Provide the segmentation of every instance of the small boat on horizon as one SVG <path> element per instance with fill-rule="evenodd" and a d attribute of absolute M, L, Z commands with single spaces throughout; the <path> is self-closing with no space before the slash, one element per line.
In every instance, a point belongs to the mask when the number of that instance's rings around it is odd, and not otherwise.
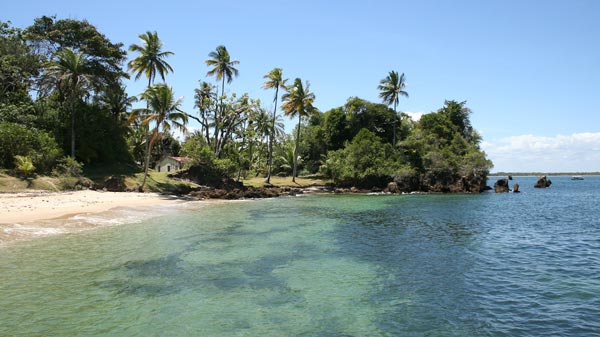
<path fill-rule="evenodd" d="M 572 176 L 571 180 L 584 180 L 583 176 Z"/>

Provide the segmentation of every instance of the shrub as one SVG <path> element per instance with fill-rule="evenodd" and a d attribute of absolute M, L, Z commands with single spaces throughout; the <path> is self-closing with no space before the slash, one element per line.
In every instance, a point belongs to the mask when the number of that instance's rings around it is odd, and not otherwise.
<path fill-rule="evenodd" d="M 18 155 L 29 157 L 34 165 L 41 172 L 48 172 L 54 165 L 57 159 L 61 155 L 61 150 L 56 141 L 49 133 L 32 128 L 27 128 L 18 124 L 7 122 L 0 122 L 0 167 L 11 169 L 15 167 L 14 157 Z"/>
<path fill-rule="evenodd" d="M 24 156 L 16 155 L 15 158 L 15 169 L 21 177 L 25 178 L 29 178 L 32 177 L 36 169 L 36 168 L 33 164 L 31 158 Z"/>
<path fill-rule="evenodd" d="M 344 185 L 351 185 L 369 188 L 375 186 L 385 186 L 392 178 L 395 172 L 401 168 L 400 159 L 392 148 L 391 144 L 382 142 L 381 139 L 367 129 L 362 129 L 356 136 L 344 149 L 335 151 L 330 151 L 327 156 L 325 163 L 321 168 L 323 173 L 331 177 L 337 184 Z"/>
<path fill-rule="evenodd" d="M 83 164 L 80 163 L 72 157 L 66 156 L 59 160 L 57 166 L 54 168 L 53 173 L 54 175 L 59 176 L 77 177 L 81 176 L 82 172 Z"/>

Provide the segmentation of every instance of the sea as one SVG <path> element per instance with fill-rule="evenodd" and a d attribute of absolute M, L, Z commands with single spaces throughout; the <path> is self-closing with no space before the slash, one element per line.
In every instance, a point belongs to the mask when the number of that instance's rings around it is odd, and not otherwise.
<path fill-rule="evenodd" d="M 514 177 L 510 184 L 519 183 L 521 193 L 370 195 L 366 194 L 290 196 L 270 199 L 211 203 L 198 202 L 133 209 L 122 208 L 99 214 L 84 214 L 56 221 L 71 223 L 65 228 L 80 228 L 73 223 L 92 222 L 99 224 L 92 229 L 52 233 L 0 245 L 0 336 L 600 336 L 600 177 L 588 177 L 578 182 L 566 177 L 549 177 L 553 184 L 548 189 L 533 189 L 536 177 Z"/>

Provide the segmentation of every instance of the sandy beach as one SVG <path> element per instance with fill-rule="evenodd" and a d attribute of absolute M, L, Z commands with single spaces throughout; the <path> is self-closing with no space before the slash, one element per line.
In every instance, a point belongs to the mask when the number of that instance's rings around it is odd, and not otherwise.
<path fill-rule="evenodd" d="M 84 191 L 62 192 L 57 193 L 51 192 L 0 193 L 0 243 L 16 240 L 28 236 L 28 231 L 14 229 L 23 224 L 31 224 L 38 221 L 65 217 L 76 214 L 104 212 L 117 207 L 137 207 L 180 202 L 178 198 L 152 193 L 132 193 L 106 192 L 86 190 Z"/>

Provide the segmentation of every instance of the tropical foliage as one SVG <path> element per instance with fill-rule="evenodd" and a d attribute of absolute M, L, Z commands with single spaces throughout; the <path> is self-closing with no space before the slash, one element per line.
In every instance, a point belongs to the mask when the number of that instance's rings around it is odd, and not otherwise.
<path fill-rule="evenodd" d="M 139 56 L 135 58 L 128 63 L 128 68 L 131 73 L 135 74 L 135 79 L 139 80 L 143 74 L 148 80 L 148 87 L 153 83 L 156 76 L 158 74 L 164 82 L 165 76 L 168 72 L 173 72 L 172 67 L 165 60 L 166 57 L 175 54 L 172 52 L 162 50 L 163 44 L 159 38 L 157 32 L 151 32 L 149 31 L 138 36 L 142 42 L 141 46 L 137 44 L 132 44 L 129 48 L 130 51 L 139 53 Z"/>
<path fill-rule="evenodd" d="M 282 107 L 285 114 L 291 118 L 298 117 L 298 123 L 296 129 L 296 144 L 294 152 L 294 161 L 292 181 L 295 182 L 295 179 L 298 175 L 298 162 L 300 138 L 301 133 L 302 117 L 308 117 L 318 112 L 317 110 L 313 105 L 315 98 L 315 94 L 310 92 L 308 81 L 305 85 L 302 84 L 302 80 L 300 78 L 296 78 L 293 84 L 287 87 L 286 88 L 286 92 L 282 97 L 283 102 Z"/>
<path fill-rule="evenodd" d="M 396 125 L 398 121 L 397 116 L 397 107 L 399 100 L 400 96 L 408 97 L 408 93 L 404 90 L 405 86 L 405 76 L 403 72 L 400 76 L 396 71 L 390 71 L 387 77 L 381 80 L 378 88 L 380 91 L 379 97 L 388 105 L 393 105 L 394 114 L 393 125 L 393 135 L 392 146 L 396 147 Z"/>
<path fill-rule="evenodd" d="M 140 189 L 143 190 L 147 178 L 150 161 L 150 154 L 155 144 L 161 137 L 162 133 L 169 133 L 173 128 L 185 132 L 188 118 L 188 115 L 180 109 L 183 98 L 176 99 L 172 89 L 163 83 L 150 87 L 139 97 L 147 103 L 147 108 L 134 110 L 130 116 L 131 121 L 139 119 L 141 126 L 147 127 L 151 125 L 154 125 L 149 138 L 148 150 L 146 152 L 146 156 L 144 164 L 144 178 L 142 183 Z"/>
<path fill-rule="evenodd" d="M 166 77 L 175 70 L 167 61 L 174 53 L 166 49 L 155 30 L 139 34 L 140 43 L 129 46 L 130 60 L 122 43 L 112 42 L 87 21 L 42 16 L 24 29 L 15 28 L 8 22 L 0 22 L 0 169 L 27 177 L 36 174 L 56 174 L 78 182 L 84 165 L 88 169 L 95 166 L 133 167 L 135 172 L 145 172 L 139 188 L 143 191 L 150 170 L 155 162 L 168 155 L 190 157 L 189 169 L 215 181 L 262 176 L 268 184 L 273 175 L 292 175 L 294 182 L 299 175 L 317 174 L 333 180 L 337 185 L 384 188 L 393 181 L 399 190 L 450 191 L 479 191 L 492 165 L 478 146 L 482 139 L 470 123 L 471 111 L 464 101 L 446 101 L 440 109 L 414 121 L 398 109 L 401 97 L 408 98 L 405 74 L 392 70 L 378 83 L 372 83 L 381 98 L 381 104 L 352 96 L 341 106 L 320 113 L 315 105 L 316 95 L 310 89 L 309 82 L 297 77 L 289 84 L 281 68 L 273 68 L 264 74 L 262 88 L 274 93 L 267 106 L 247 93 L 233 91 L 225 86 L 239 76 L 239 61 L 233 59 L 225 45 L 217 46 L 204 62 L 206 73 L 194 93 L 194 113 L 182 111 L 182 98 L 177 98 Z M 147 84 L 142 93 L 128 91 L 123 82 L 130 76 Z M 291 134 L 285 134 L 285 116 L 296 125 Z"/>
<path fill-rule="evenodd" d="M 267 176 L 265 182 L 270 183 L 271 176 L 273 163 L 273 152 L 274 132 L 276 124 L 277 116 L 277 108 L 279 89 L 286 89 L 285 84 L 288 80 L 283 78 L 283 70 L 280 68 L 273 68 L 270 72 L 263 76 L 266 80 L 263 85 L 263 89 L 275 89 L 275 93 L 273 102 L 274 106 L 273 115 L 271 121 L 272 124 L 271 127 L 272 132 L 269 135 L 269 144 L 268 171 Z"/>

